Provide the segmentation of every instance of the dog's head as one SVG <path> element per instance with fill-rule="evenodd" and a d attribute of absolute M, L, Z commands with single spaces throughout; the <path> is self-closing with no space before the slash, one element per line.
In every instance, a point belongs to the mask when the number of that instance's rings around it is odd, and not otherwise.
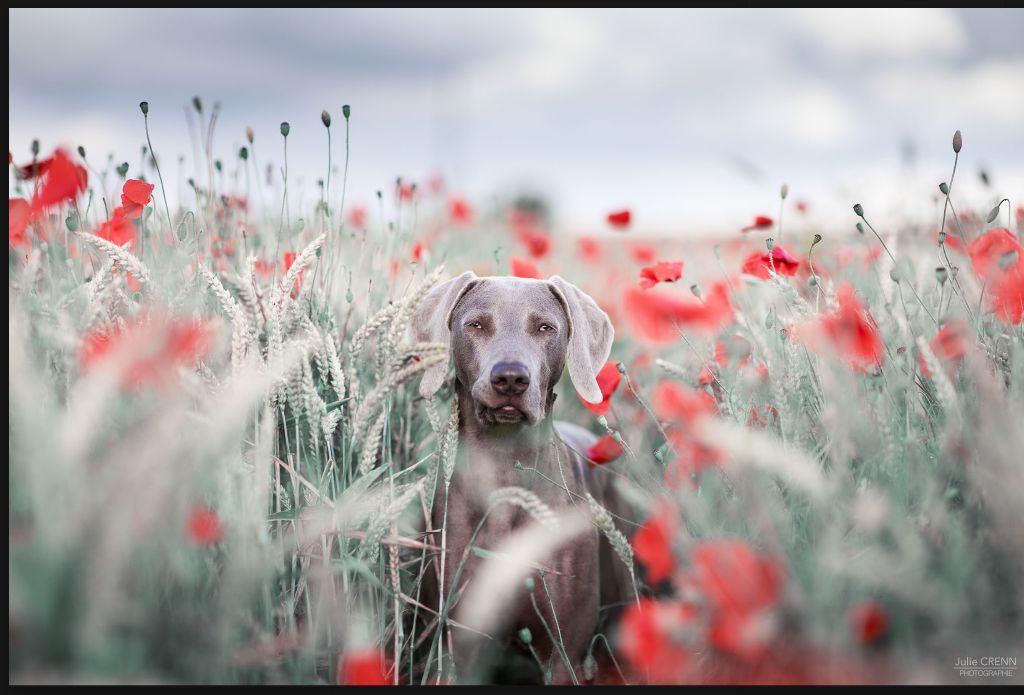
<path fill-rule="evenodd" d="M 417 341 L 447 344 L 455 360 L 456 377 L 473 399 L 475 416 L 481 425 L 516 424 L 534 425 L 546 418 L 550 394 L 566 365 L 576 392 L 589 402 L 600 402 L 602 397 L 595 377 L 609 356 L 614 333 L 610 320 L 590 297 L 557 275 L 545 281 L 510 277 L 477 277 L 473 272 L 467 272 L 434 288 L 426 295 L 414 314 L 412 330 Z M 428 397 L 439 389 L 447 373 L 447 362 L 427 369 L 420 385 L 420 394 Z"/>

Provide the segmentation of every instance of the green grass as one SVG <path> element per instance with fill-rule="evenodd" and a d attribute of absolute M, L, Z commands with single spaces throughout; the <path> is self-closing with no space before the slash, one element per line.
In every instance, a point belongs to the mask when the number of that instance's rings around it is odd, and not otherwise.
<path fill-rule="evenodd" d="M 438 479 L 439 442 L 447 429 L 450 389 L 428 403 L 415 393 L 420 371 L 445 355 L 429 345 L 408 346 L 406 332 L 415 303 L 434 282 L 466 269 L 507 275 L 510 255 L 526 255 L 500 215 L 479 215 L 469 227 L 450 223 L 443 198 L 420 192 L 414 202 L 383 201 L 364 229 L 350 227 L 339 203 L 299 211 L 275 176 L 276 199 L 293 217 L 225 206 L 223 197 L 245 191 L 204 187 L 206 164 L 199 162 L 193 205 L 162 214 L 150 204 L 137 224 L 153 291 L 133 293 L 109 252 L 71 231 L 94 233 L 121 191 L 112 170 L 74 204 L 52 209 L 30 229 L 30 245 L 9 252 L 9 674 L 12 681 L 95 681 L 186 683 L 334 683 L 341 656 L 372 647 L 396 667 L 388 676 L 402 683 L 438 679 L 428 613 L 415 606 L 428 553 L 421 523 Z M 926 223 L 895 236 L 867 210 L 879 238 L 855 232 L 828 233 L 787 215 L 786 247 L 803 256 L 816 232 L 826 236 L 814 249 L 815 283 L 805 276 L 739 277 L 738 268 L 748 252 L 764 248 L 762 235 L 713 249 L 710 241 L 649 240 L 663 258 L 687 263 L 677 297 L 695 282 L 705 289 L 729 275 L 736 319 L 714 337 L 681 327 L 680 340 L 654 347 L 635 335 L 621 305 L 621 292 L 637 281 L 640 264 L 627 260 L 627 241 L 605 240 L 604 262 L 581 263 L 574 238 L 557 235 L 542 268 L 577 283 L 616 317 L 614 359 L 624 363 L 634 399 L 621 384 L 607 420 L 631 452 L 608 466 L 639 525 L 662 496 L 673 502 L 680 524 L 672 545 L 680 573 L 691 571 L 690 553 L 701 541 L 740 537 L 783 568 L 783 591 L 770 612 L 767 655 L 754 664 L 719 652 L 701 629 L 672 637 L 696 656 L 679 680 L 785 680 L 769 667 L 797 649 L 809 680 L 961 682 L 951 668 L 956 655 L 1020 655 L 1024 390 L 1022 325 L 1003 323 L 986 310 L 984 288 L 966 257 L 949 252 L 959 276 L 940 285 L 934 268 L 950 264 Z M 649 407 L 656 383 L 669 379 L 694 388 L 718 337 L 741 336 L 752 346 L 748 365 L 734 359 L 717 371 L 715 426 L 695 429 L 723 458 L 693 483 L 670 490 L 662 477 L 671 453 Z M 182 321 L 203 318 L 217 337 L 200 361 L 159 359 L 153 384 L 124 388 L 123 372 L 141 352 L 166 348 L 163 317 L 106 362 L 83 367 L 81 353 L 87 337 L 134 325 L 152 308 Z M 830 351 L 795 338 L 795 328 L 832 311 L 840 282 L 851 282 L 885 340 L 885 357 L 877 373 L 859 373 Z M 921 374 L 918 342 L 956 318 L 969 325 L 966 355 L 947 376 Z M 889 617 L 887 636 L 878 644 L 862 645 L 848 619 L 853 604 L 877 599 Z M 219 543 L 196 544 L 186 530 L 196 506 L 214 509 L 224 528 Z M 556 414 L 603 434 L 606 428 L 581 406 L 564 378 Z M 989 225 L 949 213 L 946 233 L 977 238 Z M 844 248 L 863 257 L 885 239 L 901 272 L 893 281 L 889 256 L 841 263 Z M 594 638 L 599 680 L 615 678 L 603 639 Z M 662 601 L 691 600 L 679 575 L 658 591 Z M 778 411 L 764 429 L 747 427 L 752 405 Z M 429 264 L 409 261 L 414 242 L 429 242 Z M 12 196 L 31 197 L 31 184 L 12 177 Z M 299 254 L 286 278 L 277 251 Z M 257 273 L 249 259 L 278 264 L 268 276 Z M 151 164 L 131 176 L 156 181 Z M 605 638 L 615 649 L 620 635 L 610 625 Z M 753 377 L 758 363 L 767 366 L 767 380 Z"/>

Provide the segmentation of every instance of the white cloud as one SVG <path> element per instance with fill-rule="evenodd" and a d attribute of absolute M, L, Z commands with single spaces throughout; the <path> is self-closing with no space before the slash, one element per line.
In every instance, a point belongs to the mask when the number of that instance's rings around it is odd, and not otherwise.
<path fill-rule="evenodd" d="M 943 8 L 857 8 L 829 9 L 801 8 L 791 10 L 790 15 L 794 25 L 828 52 L 839 56 L 856 58 L 865 56 L 926 57 L 934 55 L 955 55 L 963 51 L 967 44 L 965 33 L 953 11 Z"/>

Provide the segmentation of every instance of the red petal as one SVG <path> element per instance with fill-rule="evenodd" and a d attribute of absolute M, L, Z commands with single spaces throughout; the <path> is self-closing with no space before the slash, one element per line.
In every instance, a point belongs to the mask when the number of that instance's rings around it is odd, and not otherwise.
<path fill-rule="evenodd" d="M 535 264 L 530 260 L 517 257 L 512 257 L 511 262 L 512 272 L 515 277 L 538 279 L 543 279 L 543 276 Z"/>
<path fill-rule="evenodd" d="M 608 215 L 608 221 L 611 226 L 620 229 L 628 227 L 631 222 L 631 211 L 625 208 L 624 210 L 613 212 Z"/>
<path fill-rule="evenodd" d="M 623 448 L 611 434 L 602 437 L 592 446 L 586 452 L 586 457 L 591 460 L 591 465 L 598 464 L 604 464 L 615 460 L 623 454 Z"/>

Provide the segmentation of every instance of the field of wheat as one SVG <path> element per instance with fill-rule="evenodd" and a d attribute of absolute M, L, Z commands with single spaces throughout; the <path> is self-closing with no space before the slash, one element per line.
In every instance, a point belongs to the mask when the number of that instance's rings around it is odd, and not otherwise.
<path fill-rule="evenodd" d="M 642 236 L 629 210 L 597 210 L 605 224 L 588 237 L 561 233 L 537 206 L 467 201 L 438 180 L 386 182 L 368 207 L 347 202 L 349 106 L 302 126 L 324 130 L 324 180 L 302 191 L 287 178 L 288 123 L 277 133 L 246 133 L 246 146 L 229 154 L 209 145 L 182 199 L 171 206 L 159 164 L 174 156 L 149 139 L 150 108 L 143 102 L 136 137 L 146 144 L 141 162 L 121 164 L 80 147 L 39 152 L 28 162 L 9 162 L 9 677 L 12 682 L 435 684 L 453 682 L 455 672 L 436 609 L 420 601 L 422 577 L 439 555 L 440 536 L 423 526 L 437 486 L 450 479 L 457 441 L 450 382 L 429 400 L 415 388 L 424 369 L 450 358 L 443 345 L 411 343 L 408 328 L 418 301 L 438 282 L 469 269 L 481 275 L 563 276 L 596 298 L 617 330 L 611 360 L 599 376 L 604 404 L 586 407 L 563 377 L 555 415 L 603 437 L 587 454 L 633 510 L 617 532 L 598 507 L 594 517 L 635 577 L 634 600 L 592 640 L 588 657 L 570 676 L 577 683 L 732 683 L 963 682 L 986 677 L 954 670 L 959 656 L 1017 657 L 1023 653 L 1024 464 L 1024 264 L 1020 241 L 1024 212 L 995 189 L 978 201 L 957 195 L 970 137 L 955 135 L 946 182 L 936 181 L 933 216 L 909 224 L 875 217 L 869 201 L 849 200 L 849 219 L 812 222 L 797 192 L 781 188 L 778 211 L 750 210 L 751 225 L 719 240 Z M 193 109 L 212 134 L 211 115 L 197 98 Z M 540 679 L 550 678 L 550 665 L 538 659 Z"/>

